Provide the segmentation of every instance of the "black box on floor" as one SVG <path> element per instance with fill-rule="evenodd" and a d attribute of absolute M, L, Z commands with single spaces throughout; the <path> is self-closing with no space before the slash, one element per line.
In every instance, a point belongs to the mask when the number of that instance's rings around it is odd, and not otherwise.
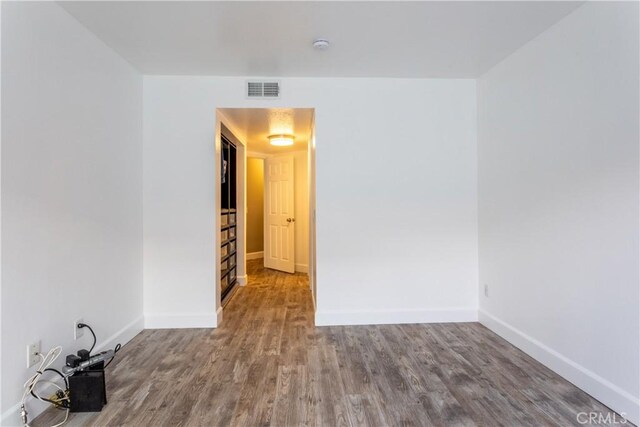
<path fill-rule="evenodd" d="M 70 407 L 70 412 L 99 412 L 107 402 L 106 394 L 105 374 L 103 368 L 105 364 L 101 363 L 92 369 L 78 372 L 69 377 Z"/>

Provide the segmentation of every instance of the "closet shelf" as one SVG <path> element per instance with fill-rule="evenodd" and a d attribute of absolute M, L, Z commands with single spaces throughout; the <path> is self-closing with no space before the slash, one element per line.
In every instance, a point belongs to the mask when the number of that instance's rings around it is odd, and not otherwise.
<path fill-rule="evenodd" d="M 221 204 L 221 215 L 219 233 L 215 238 L 218 239 L 223 233 L 226 238 L 220 243 L 220 247 L 232 251 L 223 255 L 221 251 L 218 267 L 220 270 L 221 284 L 220 282 L 222 304 L 224 305 L 231 295 L 237 281 L 236 275 L 237 261 L 235 257 L 234 265 L 230 265 L 229 260 L 236 255 L 237 249 L 235 244 L 237 236 L 228 236 L 233 228 L 237 226 L 237 184 L 236 180 L 237 170 L 237 158 L 236 147 L 233 141 L 238 141 L 223 124 L 221 135 L 221 162 L 220 166 L 221 182 L 220 192 Z M 232 242 L 232 246 L 224 247 Z"/>

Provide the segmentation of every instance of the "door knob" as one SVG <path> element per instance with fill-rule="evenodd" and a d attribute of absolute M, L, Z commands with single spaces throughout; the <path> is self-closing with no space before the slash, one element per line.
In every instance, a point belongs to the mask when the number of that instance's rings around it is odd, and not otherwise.
<path fill-rule="evenodd" d="M 287 221 L 288 223 L 295 222 L 295 218 L 287 218 Z"/>

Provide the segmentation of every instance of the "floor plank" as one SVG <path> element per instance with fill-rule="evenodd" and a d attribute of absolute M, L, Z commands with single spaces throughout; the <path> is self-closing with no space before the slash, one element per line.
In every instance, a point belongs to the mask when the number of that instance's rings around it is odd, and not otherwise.
<path fill-rule="evenodd" d="M 123 348 L 107 372 L 108 404 L 100 414 L 71 414 L 68 426 L 332 426 L 531 426 L 578 425 L 576 413 L 598 411 L 607 414 L 609 409 L 478 323 L 448 324 L 314 327 L 312 302 L 306 275 L 283 273 L 262 268 L 261 260 L 248 261 L 249 284 L 239 290 L 224 310 L 224 323 L 217 329 L 145 330 Z M 32 427 L 46 426 L 59 422 L 64 413 L 50 409 L 32 423 Z"/>

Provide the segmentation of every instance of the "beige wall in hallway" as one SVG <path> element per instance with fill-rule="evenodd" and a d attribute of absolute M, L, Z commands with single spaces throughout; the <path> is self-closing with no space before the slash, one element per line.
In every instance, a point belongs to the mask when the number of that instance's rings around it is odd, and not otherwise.
<path fill-rule="evenodd" d="M 247 249 L 247 253 L 262 252 L 264 243 L 263 240 L 263 216 L 264 174 L 264 160 L 260 158 L 247 157 L 247 162 Z"/>

